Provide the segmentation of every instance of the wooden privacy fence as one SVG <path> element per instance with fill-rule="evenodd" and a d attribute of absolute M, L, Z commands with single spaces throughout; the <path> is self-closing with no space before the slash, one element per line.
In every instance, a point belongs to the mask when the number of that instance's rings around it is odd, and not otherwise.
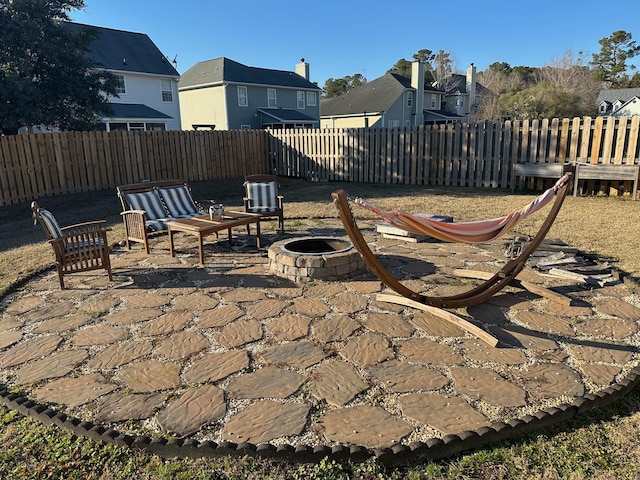
<path fill-rule="evenodd" d="M 640 118 L 585 117 L 569 119 L 552 119 L 441 125 L 387 129 L 317 129 L 277 131 L 271 133 L 269 150 L 273 167 L 278 175 L 297 177 L 315 180 L 334 180 L 363 182 L 510 188 L 514 163 L 556 164 L 582 162 L 597 164 L 632 165 L 638 163 L 638 141 Z"/>
<path fill-rule="evenodd" d="M 603 165 L 638 165 L 640 125 L 640 116 L 630 118 L 598 117 L 456 124 L 385 129 L 319 129 L 272 131 L 255 130 L 243 131 L 70 132 L 0 137 L 0 206 L 44 196 L 103 189 L 144 180 L 185 179 L 191 181 L 241 177 L 247 174 L 268 172 L 283 176 L 315 180 L 506 188 L 515 186 L 514 164 L 539 165 L 585 163 Z M 631 191 L 633 181 L 617 182 L 626 191 Z M 543 187 L 541 179 L 529 178 L 530 186 Z M 615 183 L 615 168 L 609 170 L 607 183 Z M 588 187 L 603 187 L 592 178 Z"/>
<path fill-rule="evenodd" d="M 45 196 L 113 188 L 118 185 L 137 182 L 144 179 L 152 180 L 183 179 L 190 181 L 240 177 L 253 173 L 263 173 L 269 170 L 266 131 L 181 131 L 119 132 L 68 132 L 10 136 L 0 136 L 0 206 Z"/>

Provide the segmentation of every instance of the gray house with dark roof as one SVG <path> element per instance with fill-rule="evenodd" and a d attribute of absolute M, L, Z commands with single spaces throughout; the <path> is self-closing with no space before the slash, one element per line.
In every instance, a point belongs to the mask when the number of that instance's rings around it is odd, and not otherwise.
<path fill-rule="evenodd" d="M 103 118 L 107 131 L 120 130 L 179 130 L 181 126 L 179 101 L 177 85 L 179 78 L 179 74 L 171 63 L 146 34 L 125 31 L 67 22 L 68 28 L 79 29 L 97 29 L 97 37 L 90 45 L 89 55 L 97 62 L 100 67 L 113 73 L 119 80 L 119 96 L 110 98 L 115 113 L 112 118 Z"/>
<path fill-rule="evenodd" d="M 275 129 L 290 128 L 318 128 L 320 119 L 320 88 L 309 80 L 309 64 L 302 59 L 296 66 L 296 72 L 246 66 L 229 58 L 222 57 L 197 63 L 183 74 L 178 85 L 179 90 L 182 126 L 185 130 L 205 127 L 226 130 L 271 128 Z"/>
<path fill-rule="evenodd" d="M 393 73 L 389 73 L 354 89 L 338 97 L 321 100 L 321 128 L 383 128 L 403 127 L 430 124 L 470 122 L 478 98 L 476 92 L 484 88 L 475 81 L 475 66 L 471 65 L 466 75 L 453 75 L 441 89 L 424 83 L 424 65 L 413 61 L 411 79 Z"/>

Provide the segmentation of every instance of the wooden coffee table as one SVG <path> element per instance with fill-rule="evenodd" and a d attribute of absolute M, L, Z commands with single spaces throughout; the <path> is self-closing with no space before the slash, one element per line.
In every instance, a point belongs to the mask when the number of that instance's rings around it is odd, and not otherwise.
<path fill-rule="evenodd" d="M 172 220 L 166 222 L 168 232 L 170 252 L 171 256 L 175 256 L 174 247 L 173 234 L 178 231 L 188 233 L 194 235 L 198 238 L 200 263 L 204 265 L 203 238 L 208 235 L 214 233 L 227 229 L 230 244 L 232 241 L 232 228 L 252 224 L 256 224 L 256 243 L 258 248 L 261 247 L 260 224 L 260 215 L 245 212 L 231 211 L 225 211 L 222 220 L 211 220 L 209 214 L 188 218 Z"/>

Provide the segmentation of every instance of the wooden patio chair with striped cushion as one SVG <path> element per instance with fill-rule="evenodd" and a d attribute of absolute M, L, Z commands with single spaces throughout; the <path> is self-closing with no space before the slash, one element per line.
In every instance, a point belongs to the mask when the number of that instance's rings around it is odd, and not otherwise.
<path fill-rule="evenodd" d="M 259 214 L 261 219 L 278 219 L 278 230 L 284 234 L 283 207 L 283 201 L 284 197 L 278 193 L 278 187 L 277 177 L 273 175 L 264 174 L 246 175 L 244 185 L 247 193 L 243 199 L 245 211 L 250 213 Z M 248 230 L 250 225 L 247 225 Z"/>
<path fill-rule="evenodd" d="M 65 288 L 64 279 L 65 274 L 75 273 L 100 269 L 106 269 L 110 280 L 113 280 L 110 259 L 110 248 L 107 238 L 106 220 L 77 224 L 61 228 L 51 212 L 38 206 L 37 202 L 33 201 L 31 207 L 34 219 L 40 223 L 54 251 L 61 290 Z"/>

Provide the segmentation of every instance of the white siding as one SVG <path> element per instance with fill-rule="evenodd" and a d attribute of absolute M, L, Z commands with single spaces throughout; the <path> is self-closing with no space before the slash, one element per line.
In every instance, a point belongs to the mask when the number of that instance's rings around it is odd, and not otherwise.
<path fill-rule="evenodd" d="M 165 119 L 168 130 L 181 130 L 180 108 L 178 92 L 177 79 L 171 79 L 173 94 L 173 102 L 166 102 L 162 100 L 161 78 L 168 78 L 152 75 L 147 75 L 131 73 L 125 73 L 126 94 L 122 95 L 118 98 L 111 98 L 111 103 L 120 103 L 143 104 L 167 115 L 172 119 Z"/>

